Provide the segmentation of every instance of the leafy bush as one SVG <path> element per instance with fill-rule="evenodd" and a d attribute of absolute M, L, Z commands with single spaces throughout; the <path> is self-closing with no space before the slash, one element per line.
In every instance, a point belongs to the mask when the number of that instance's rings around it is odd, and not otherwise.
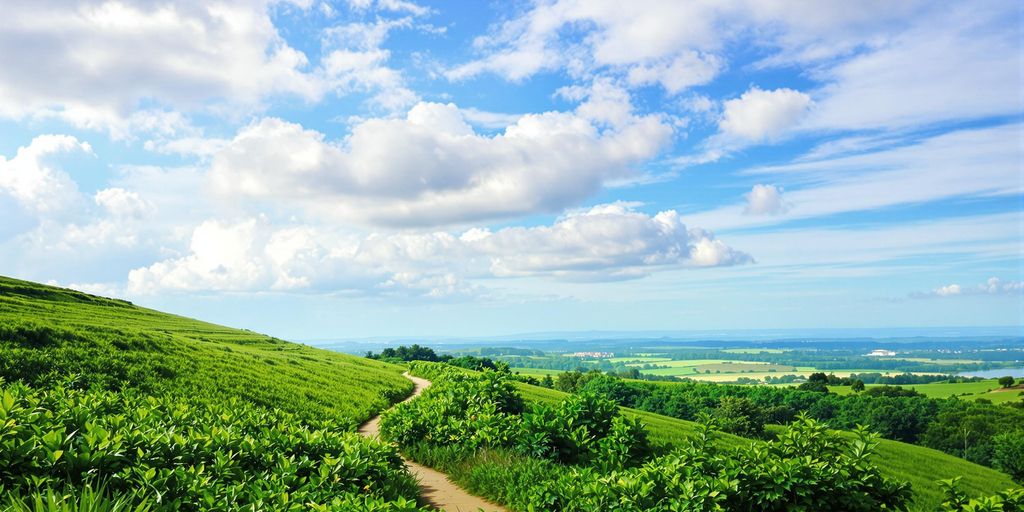
<path fill-rule="evenodd" d="M 885 480 L 869 460 L 876 438 L 862 430 L 854 441 L 827 430 L 824 425 L 809 419 L 800 419 L 776 442 L 743 448 L 720 450 L 711 445 L 707 431 L 684 447 L 636 468 L 605 473 L 589 468 L 575 468 L 552 479 L 540 481 L 519 497 L 514 497 L 513 508 L 525 510 L 557 510 L 585 512 L 611 510 L 678 511 L 743 510 L 834 510 L 855 511 L 904 510 L 910 496 L 909 485 Z"/>
<path fill-rule="evenodd" d="M 1012 489 L 995 494 L 997 495 L 971 499 L 959 488 L 960 477 L 949 480 L 940 481 L 940 485 L 945 493 L 946 498 L 941 507 L 941 511 L 946 512 L 1024 512 L 1024 489 Z"/>
<path fill-rule="evenodd" d="M 62 389 L 34 390 L 20 384 L 0 389 L 0 490 L 15 510 L 63 510 L 88 505 L 87 510 L 123 510 L 148 503 L 163 510 L 236 510 L 240 508 L 286 510 L 416 510 L 417 487 L 394 448 L 344 431 L 309 428 L 291 413 L 267 410 L 238 400 L 217 404 L 184 402 L 178 399 L 144 396 L 134 392 L 83 391 Z M 109 502 L 89 489 L 101 485 L 119 501 Z"/>
<path fill-rule="evenodd" d="M 569 397 L 557 405 L 534 404 L 523 416 L 522 433 L 517 440 L 516 447 L 521 452 L 535 457 L 552 458 L 565 464 L 600 464 L 607 467 L 621 467 L 634 465 L 642 461 L 650 452 L 645 430 L 639 420 L 626 418 L 619 414 L 617 404 L 589 393 L 581 393 Z"/>
<path fill-rule="evenodd" d="M 1008 474 L 1016 481 L 1020 483 L 1024 483 L 1024 431 L 1020 430 L 1013 432 L 1009 432 L 997 435 L 993 438 L 994 450 L 993 456 L 994 466 Z"/>

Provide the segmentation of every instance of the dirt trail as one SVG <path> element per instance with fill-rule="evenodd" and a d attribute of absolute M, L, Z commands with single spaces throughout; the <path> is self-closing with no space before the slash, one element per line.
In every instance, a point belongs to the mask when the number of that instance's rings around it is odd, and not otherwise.
<path fill-rule="evenodd" d="M 448 512 L 475 512 L 479 510 L 490 512 L 505 512 L 504 508 L 486 501 L 482 498 L 471 495 L 451 482 L 445 474 L 406 459 L 405 462 L 411 473 L 418 481 L 420 486 L 423 500 L 429 505 Z M 358 430 L 359 434 L 368 437 L 379 437 L 379 429 L 380 415 L 365 422 Z M 415 387 L 413 392 L 404 402 L 412 400 L 421 394 L 431 383 L 427 380 L 406 374 L 402 374 L 414 383 Z"/>

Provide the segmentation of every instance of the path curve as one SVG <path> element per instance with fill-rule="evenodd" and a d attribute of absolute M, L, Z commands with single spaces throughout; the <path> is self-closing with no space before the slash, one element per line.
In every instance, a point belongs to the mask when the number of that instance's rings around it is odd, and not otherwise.
<path fill-rule="evenodd" d="M 403 458 L 410 472 L 417 480 L 421 489 L 422 499 L 429 505 L 448 512 L 475 512 L 481 510 L 488 512 L 505 512 L 505 509 L 476 496 L 470 494 L 456 485 L 443 473 Z M 402 375 L 412 381 L 415 387 L 413 393 L 401 403 L 410 401 L 419 396 L 432 383 L 428 380 L 412 376 L 407 372 Z M 358 433 L 366 437 L 379 438 L 379 431 L 380 415 L 369 420 L 358 429 Z"/>

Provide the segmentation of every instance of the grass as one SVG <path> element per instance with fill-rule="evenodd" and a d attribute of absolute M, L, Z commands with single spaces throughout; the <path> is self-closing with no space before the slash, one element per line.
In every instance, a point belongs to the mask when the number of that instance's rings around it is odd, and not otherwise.
<path fill-rule="evenodd" d="M 936 481 L 961 476 L 964 490 L 973 496 L 987 495 L 1016 486 L 1007 474 L 928 448 L 882 439 L 875 453 L 876 460 L 883 473 L 888 477 L 910 482 L 914 491 L 913 511 L 934 511 L 944 498 Z M 661 445 L 674 445 L 696 432 L 695 423 L 646 412 L 623 408 L 626 413 L 638 416 L 647 426 L 652 441 Z M 566 394 L 562 392 L 523 383 L 516 383 L 521 393 L 527 401 L 552 403 L 560 401 Z M 756 441 L 721 433 L 717 442 L 723 445 L 737 445 Z M 777 426 L 773 430 L 777 431 L 785 427 Z"/>
<path fill-rule="evenodd" d="M 1018 387 L 1004 391 L 995 378 L 982 381 L 954 383 L 938 383 L 903 385 L 899 387 L 911 388 L 931 398 L 947 398 L 955 396 L 965 400 L 987 399 L 995 403 L 1007 403 L 1024 399 L 1020 394 L 1024 388 Z M 840 395 L 852 394 L 850 387 L 842 386 L 833 386 L 828 389 Z M 872 384 L 867 387 L 876 386 Z"/>
<path fill-rule="evenodd" d="M 111 389 L 134 388 L 150 394 L 170 394 L 219 400 L 240 398 L 256 405 L 286 410 L 302 417 L 328 420 L 350 429 L 409 393 L 412 384 L 402 377 L 402 367 L 292 343 L 250 331 L 230 328 L 138 307 L 129 303 L 0 276 L 0 377 L 8 381 L 22 380 L 31 385 L 54 385 L 73 378 L 75 386 Z"/>

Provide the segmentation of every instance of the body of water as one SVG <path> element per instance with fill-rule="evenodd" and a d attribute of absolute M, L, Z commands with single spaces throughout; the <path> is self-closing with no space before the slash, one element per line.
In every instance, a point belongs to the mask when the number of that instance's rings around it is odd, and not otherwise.
<path fill-rule="evenodd" d="M 1020 368 L 1007 368 L 981 371 L 963 372 L 958 374 L 959 376 L 972 377 L 993 378 L 997 378 L 1009 375 L 1018 378 L 1024 378 L 1024 367 Z"/>

